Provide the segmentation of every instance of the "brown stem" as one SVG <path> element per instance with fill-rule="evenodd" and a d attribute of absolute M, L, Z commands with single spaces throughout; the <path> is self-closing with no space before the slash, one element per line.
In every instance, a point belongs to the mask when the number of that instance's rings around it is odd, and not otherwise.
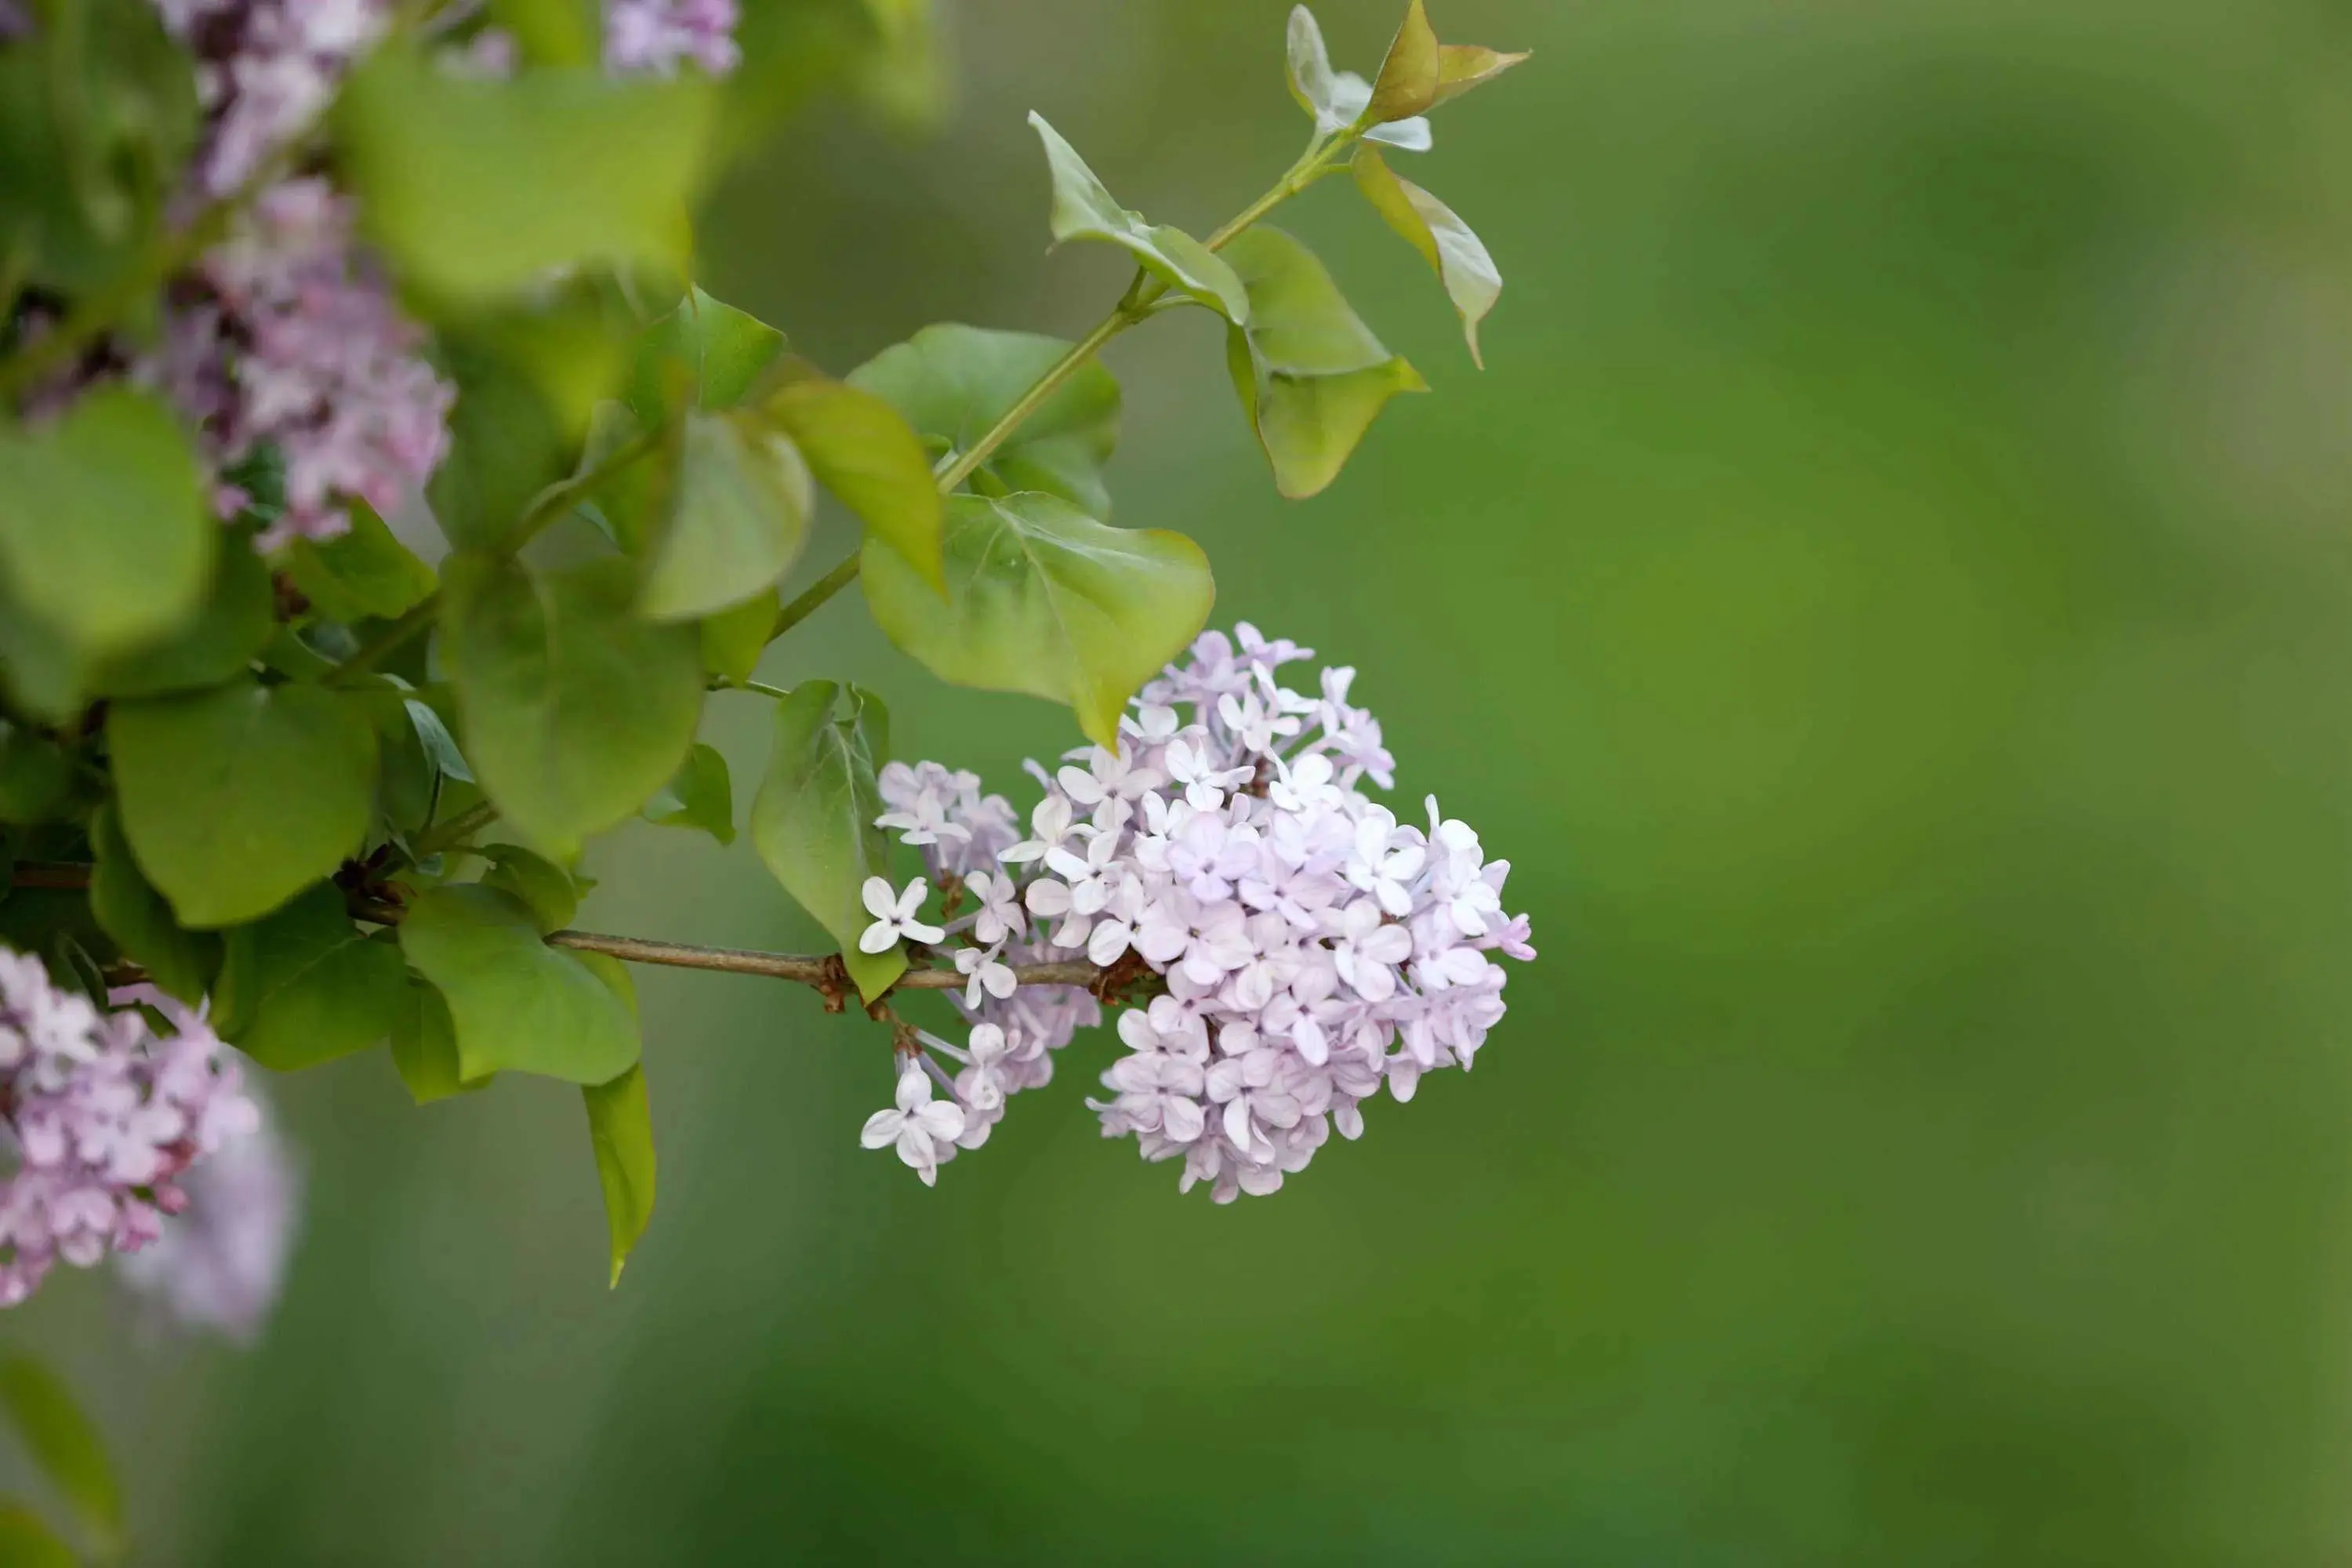
<path fill-rule="evenodd" d="M 745 950 L 704 947 L 630 937 L 567 930 L 548 936 L 550 945 L 602 953 L 633 963 L 740 973 L 792 981 L 824 990 L 836 973 L 837 954 L 795 955 Z M 1010 965 L 1019 984 L 1092 986 L 1107 973 L 1101 967 L 1081 961 Z M 896 983 L 899 990 L 953 990 L 968 984 L 968 976 L 950 970 L 912 968 Z"/>

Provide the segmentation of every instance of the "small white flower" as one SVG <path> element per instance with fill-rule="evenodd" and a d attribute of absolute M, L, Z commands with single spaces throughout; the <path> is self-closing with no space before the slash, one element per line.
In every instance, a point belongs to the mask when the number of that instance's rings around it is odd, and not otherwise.
<path fill-rule="evenodd" d="M 1019 902 L 1019 890 L 1012 876 L 976 870 L 966 879 L 965 887 L 978 900 L 980 906 L 974 916 L 973 934 L 984 944 L 1000 944 L 1013 934 L 1026 934 L 1027 921 Z"/>
<path fill-rule="evenodd" d="M 964 1130 L 965 1115 L 960 1105 L 934 1102 L 932 1083 L 920 1068 L 909 1063 L 898 1079 L 894 1109 L 876 1112 L 865 1123 L 860 1135 L 861 1145 L 871 1150 L 895 1145 L 901 1161 L 916 1171 L 926 1185 L 936 1185 L 936 1166 Z"/>
<path fill-rule="evenodd" d="M 903 892 L 895 897 L 887 879 L 875 876 L 865 882 L 862 894 L 864 906 L 876 921 L 859 936 L 859 951 L 871 954 L 884 952 L 903 939 L 935 943 L 944 939 L 944 929 L 920 921 L 919 911 L 929 892 L 928 882 L 920 877 L 911 879 Z"/>

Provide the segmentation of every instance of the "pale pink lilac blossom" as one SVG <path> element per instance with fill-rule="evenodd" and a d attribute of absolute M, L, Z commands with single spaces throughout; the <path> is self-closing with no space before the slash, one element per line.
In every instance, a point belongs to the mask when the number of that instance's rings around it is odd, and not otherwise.
<path fill-rule="evenodd" d="M 229 1140 L 214 1155 L 193 1165 L 182 1182 L 188 1204 L 152 1247 L 119 1257 L 116 1272 L 133 1292 L 158 1304 L 182 1328 L 214 1331 L 240 1345 L 257 1341 L 280 1294 L 299 1226 L 301 1196 L 300 1169 L 265 1102 L 255 1095 L 261 1122 L 251 1135 Z"/>
<path fill-rule="evenodd" d="M 1426 825 L 1402 823 L 1362 787 L 1391 787 L 1394 765 L 1376 719 L 1349 701 L 1354 671 L 1328 668 L 1309 691 L 1283 685 L 1279 672 L 1312 653 L 1243 624 L 1232 637 L 1212 631 L 1139 696 L 1115 752 L 1082 747 L 1054 772 L 1030 764 L 1046 790 L 1019 840 L 1010 806 L 971 778 L 929 763 L 885 770 L 886 825 L 922 849 L 933 875 L 956 874 L 981 902 L 957 970 L 974 978 L 957 1001 L 972 1031 L 965 1047 L 919 1034 L 929 1053 L 963 1066 L 952 1079 L 926 1057 L 925 1066 L 962 1104 L 961 1149 L 983 1142 L 1009 1095 L 1049 1080 L 1052 1055 L 1100 1013 L 1082 988 L 1023 986 L 1005 995 L 980 979 L 992 964 L 1042 961 L 1137 962 L 1163 979 L 1166 993 L 1118 1020 L 1128 1054 L 1102 1078 L 1112 1098 L 1092 1101 L 1108 1136 L 1135 1136 L 1146 1159 L 1183 1161 L 1182 1187 L 1206 1183 L 1219 1201 L 1274 1192 L 1337 1131 L 1360 1136 L 1363 1102 L 1381 1091 L 1408 1101 L 1427 1072 L 1471 1064 L 1504 1010 L 1505 971 L 1489 954 L 1532 960 L 1528 917 L 1502 912 L 1507 861 L 1487 859 L 1476 832 L 1426 800 Z M 1024 945 L 1005 945 L 1024 915 L 1034 922 Z M 999 869 L 982 869 L 979 851 L 992 846 Z"/>
<path fill-rule="evenodd" d="M 728 74 L 740 61 L 740 55 L 733 36 L 739 18 L 738 0 L 606 0 L 604 60 L 607 70 L 615 75 L 674 75 L 683 65 L 691 64 L 714 76 Z"/>
<path fill-rule="evenodd" d="M 0 949 L 0 1146 L 14 1163 L 0 1185 L 0 1306 L 15 1306 L 34 1292 L 57 1260 L 89 1268 L 110 1252 L 132 1252 L 159 1239 L 166 1215 L 180 1214 L 191 1201 L 183 1179 L 198 1162 L 258 1130 L 260 1111 L 241 1089 L 239 1068 L 201 1015 L 144 986 L 115 992 L 112 1012 L 53 984 L 38 958 Z M 157 1033 L 143 1007 L 163 1019 L 167 1032 Z"/>

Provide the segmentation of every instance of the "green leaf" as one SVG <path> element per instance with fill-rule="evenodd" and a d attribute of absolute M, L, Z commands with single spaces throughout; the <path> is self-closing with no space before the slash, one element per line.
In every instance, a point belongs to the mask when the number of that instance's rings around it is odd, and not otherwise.
<path fill-rule="evenodd" d="M 580 893 L 570 874 L 564 868 L 532 851 L 512 844 L 496 843 L 482 847 L 479 852 L 491 863 L 480 884 L 507 893 L 531 911 L 543 933 L 569 927 L 576 914 Z"/>
<path fill-rule="evenodd" d="M 673 380 L 690 394 L 693 406 L 714 411 L 734 407 L 745 399 L 761 374 L 788 349 L 786 334 L 694 286 L 677 308 L 648 328 L 640 337 L 628 399 L 634 414 L 648 426 L 662 425 L 671 409 L 667 388 Z"/>
<path fill-rule="evenodd" d="M 866 878 L 887 875 L 887 839 L 873 821 L 884 811 L 875 776 L 887 751 L 887 715 L 877 700 L 853 690 L 849 717 L 834 718 L 839 689 L 832 681 L 809 681 L 797 687 L 777 705 L 774 742 L 768 770 L 752 805 L 751 830 L 761 857 L 784 889 L 838 943 L 851 978 L 869 1003 L 907 970 L 907 955 L 897 945 L 878 955 L 860 952 L 857 939 L 872 921 L 860 899 Z M 937 601 L 894 553 L 884 552 L 908 584 L 937 609 Z M 868 545 L 869 564 L 878 547 Z"/>
<path fill-rule="evenodd" d="M 583 1084 L 605 1083 L 635 1064 L 641 1046 L 632 1012 L 598 975 L 570 953 L 546 945 L 530 910 L 505 892 L 475 884 L 428 890 L 415 902 L 398 930 L 407 960 L 435 985 L 447 1004 L 457 1047 L 460 1079 L 471 1080 L 499 1070 L 523 1071 Z"/>
<path fill-rule="evenodd" d="M 1056 497 L 1031 491 L 1001 499 L 959 496 L 949 500 L 945 546 L 950 601 L 945 607 L 894 553 L 867 545 L 861 575 L 875 618 L 895 643 L 944 679 L 959 685 L 1031 693 L 1073 706 L 1084 732 L 1099 744 L 1115 749 L 1118 717 L 1132 693 L 1184 647 L 1204 625 L 1215 594 L 1208 563 L 1197 545 L 1179 533 L 1107 528 Z"/>
<path fill-rule="evenodd" d="M 1485 245 L 1460 217 L 1432 194 L 1392 173 L 1375 147 L 1364 143 L 1353 157 L 1353 173 L 1360 190 L 1387 224 L 1418 250 L 1438 276 L 1458 311 L 1474 363 L 1484 368 L 1477 338 L 1478 326 L 1498 299 L 1503 281 Z"/>
<path fill-rule="evenodd" d="M 173 917 L 167 901 L 145 880 L 121 833 L 113 805 L 101 805 L 93 815 L 89 833 L 94 862 L 89 889 L 90 913 L 124 955 L 145 969 L 161 990 L 194 1006 L 202 1001 L 222 963 L 219 939 L 185 931 Z"/>
<path fill-rule="evenodd" d="M 269 912 L 303 888 L 332 872 L 362 840 L 374 803 L 378 747 L 375 731 L 357 706 L 325 689 L 304 685 L 259 686 L 247 681 L 199 693 L 121 703 L 111 708 L 107 725 L 124 831 L 142 869 L 166 896 L 182 923 L 197 930 L 240 924 Z"/>
<path fill-rule="evenodd" d="M 356 929 L 337 887 L 321 882 L 262 921 L 231 931 L 216 993 L 217 1027 L 257 1062 L 276 1071 L 298 1070 L 369 1048 L 385 1039 L 399 1021 L 406 1001 L 407 977 L 400 950 L 390 942 L 363 935 Z"/>
<path fill-rule="evenodd" d="M 394 1020 L 390 1046 L 393 1061 L 415 1103 L 420 1106 L 488 1087 L 489 1076 L 467 1081 L 462 1076 L 454 1025 L 446 1001 L 432 984 L 410 975 L 404 1006 Z"/>
<path fill-rule="evenodd" d="M 1423 0 L 1409 0 L 1408 11 L 1374 80 L 1365 118 L 1371 123 L 1393 121 L 1424 114 L 1437 102 L 1441 79 L 1440 45 L 1427 19 Z"/>
<path fill-rule="evenodd" d="M 1373 92 L 1372 84 L 1354 71 L 1333 70 L 1322 34 L 1311 13 L 1304 5 L 1295 6 L 1289 16 L 1287 44 L 1287 76 L 1293 98 L 1315 118 L 1318 135 L 1326 137 L 1351 130 L 1365 120 Z M 1432 143 L 1427 120 L 1410 116 L 1388 124 L 1371 123 L 1360 132 L 1366 140 L 1385 142 L 1409 151 L 1426 151 Z"/>
<path fill-rule="evenodd" d="M 646 807 L 643 816 L 655 824 L 704 831 L 722 845 L 731 844 L 735 837 L 730 775 L 724 756 L 708 744 L 697 743 L 676 776 Z"/>
<path fill-rule="evenodd" d="M 124 1536 L 119 1485 L 100 1434 L 61 1379 L 39 1363 L 20 1355 L 0 1361 L 0 1398 L 26 1449 L 106 1554 L 118 1551 Z"/>
<path fill-rule="evenodd" d="M 944 454 L 971 448 L 1072 345 L 1057 339 L 947 323 L 923 328 L 908 342 L 892 346 L 849 375 L 850 384 L 882 397 Z M 1062 497 L 1094 517 L 1108 518 L 1111 502 L 1100 474 L 1116 444 L 1120 402 L 1118 384 L 1098 363 L 1090 361 L 1014 431 L 979 470 L 1002 491 L 1041 490 Z"/>
<path fill-rule="evenodd" d="M 761 410 L 790 434 L 820 482 L 859 515 L 868 532 L 896 549 L 917 571 L 941 587 L 941 501 L 920 439 L 889 403 L 871 392 L 813 374 L 793 381 L 763 402 Z"/>
<path fill-rule="evenodd" d="M 641 1065 L 605 1084 L 582 1088 L 610 1233 L 610 1285 L 616 1286 L 625 1262 L 648 1225 L 655 1204 L 656 1167 L 648 1097 Z"/>
<path fill-rule="evenodd" d="M 428 483 L 426 493 L 432 512 L 450 542 L 463 548 L 492 548 L 504 540 L 534 497 L 562 476 L 571 453 L 562 417 L 530 379 L 463 337 L 446 337 L 441 343 L 442 354 L 459 395 L 451 415 L 449 450 Z"/>
<path fill-rule="evenodd" d="M 76 768 L 73 754 L 62 745 L 29 728 L 0 721 L 0 823 L 32 826 L 55 820 L 70 800 Z"/>
<path fill-rule="evenodd" d="M 1237 324 L 1247 320 L 1248 300 L 1232 268 L 1195 238 L 1168 225 L 1153 226 L 1140 215 L 1120 205 L 1070 144 L 1034 110 L 1028 116 L 1044 146 L 1053 180 L 1054 200 L 1051 225 L 1055 240 L 1095 239 L 1128 249 L 1143 268 L 1173 288 Z"/>
<path fill-rule="evenodd" d="M 593 0 L 489 0 L 488 9 L 492 21 L 513 38 L 524 61 L 533 65 L 583 67 L 597 64 L 601 42 L 601 18 Z"/>
<path fill-rule="evenodd" d="M 404 280 L 431 293 L 463 299 L 521 289 L 554 268 L 603 262 L 682 273 L 691 247 L 686 215 L 701 184 L 716 100 L 710 84 L 698 79 L 612 82 L 593 68 L 538 69 L 504 82 L 470 79 L 443 69 L 417 51 L 380 49 L 350 75 L 334 114 L 341 163 L 373 239 L 399 264 Z"/>
<path fill-rule="evenodd" d="M 465 783 L 476 783 L 471 769 L 437 710 L 425 702 L 415 698 L 404 699 L 403 707 L 426 758 L 443 777 Z"/>
<path fill-rule="evenodd" d="M 354 625 L 370 618 L 393 620 L 429 596 L 438 584 L 434 571 L 396 537 L 373 509 L 355 501 L 349 506 L 352 526 L 341 535 L 321 542 L 298 537 L 289 547 L 286 563 L 289 576 L 317 613 L 331 620 Z"/>
<path fill-rule="evenodd" d="M 252 550 L 243 530 L 229 532 L 206 597 L 194 616 L 163 639 L 128 649 L 98 666 L 89 683 L 93 694 L 116 699 L 149 696 L 215 685 L 242 676 L 276 631 L 274 587 L 267 566 Z"/>
<path fill-rule="evenodd" d="M 641 614 L 658 622 L 695 619 L 740 603 L 771 586 L 796 558 L 805 539 L 813 500 L 808 468 L 790 439 L 750 415 L 690 412 L 685 417 L 680 452 L 665 526 L 650 565 L 638 607 Z"/>
<path fill-rule="evenodd" d="M 20 1502 L 0 1502 L 0 1563 L 14 1568 L 79 1568 L 79 1559 L 29 1508 Z"/>
<path fill-rule="evenodd" d="M 1489 81 L 1531 57 L 1528 52 L 1506 53 L 1481 46 L 1442 45 L 1439 51 L 1439 81 L 1433 105 L 1441 105 Z"/>
<path fill-rule="evenodd" d="M 112 385 L 86 393 L 56 424 L 37 430 L 0 426 L 0 574 L 23 608 L 84 656 L 102 656 L 169 633 L 198 608 L 206 593 L 222 530 L 206 510 L 203 475 L 173 414 L 152 395 Z"/>
<path fill-rule="evenodd" d="M 1262 225 L 1237 236 L 1227 251 L 1250 290 L 1255 313 L 1249 328 L 1229 330 L 1229 365 L 1237 392 L 1274 468 L 1278 490 L 1291 500 L 1312 496 L 1331 483 L 1381 407 L 1400 392 L 1426 390 L 1426 384 L 1406 361 L 1389 353 L 1346 302 L 1323 265 L 1298 240 Z"/>
<path fill-rule="evenodd" d="M 456 687 L 464 722 L 467 755 L 485 791 L 511 822 L 531 839 L 568 855 L 583 837 L 625 821 L 673 774 L 692 743 L 704 691 L 697 629 L 648 625 L 633 614 L 633 563 L 610 558 L 561 572 L 474 557 L 457 557 L 446 568 L 442 652 Z"/>
<path fill-rule="evenodd" d="M 705 669 L 729 686 L 740 686 L 751 679 L 772 637 L 782 608 L 779 595 L 771 587 L 740 605 L 703 619 L 699 630 L 702 660 Z"/>

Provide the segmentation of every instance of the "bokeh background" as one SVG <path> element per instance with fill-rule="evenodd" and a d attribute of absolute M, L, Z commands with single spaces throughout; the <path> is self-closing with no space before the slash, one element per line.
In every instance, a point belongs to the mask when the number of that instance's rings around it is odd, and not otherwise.
<path fill-rule="evenodd" d="M 1475 1075 L 1445 1074 L 1271 1198 L 1221 1210 L 1098 1136 L 1081 1101 L 1108 1043 L 1074 1046 L 1062 1077 L 929 1192 L 854 1134 L 889 1088 L 880 1033 L 756 980 L 643 973 L 662 1184 L 656 1222 L 615 1293 L 576 1095 L 530 1081 L 416 1111 L 381 1058 L 350 1059 L 278 1086 L 309 1160 L 310 1225 L 279 1317 L 251 1352 L 142 1336 L 100 1279 L 62 1279 L 13 1322 L 86 1389 L 124 1459 L 142 1562 L 230 1564 L 885 1562 L 2324 1564 L 2352 1561 L 2352 16 L 2315 0 L 1443 0 L 1446 36 L 1539 51 L 1534 65 L 1441 113 L 1421 179 L 1481 228 L 1509 282 L 1475 374 L 1433 279 L 1339 180 L 1284 213 L 1436 393 L 1394 405 L 1329 493 L 1281 503 L 1231 401 L 1215 332 L 1187 313 L 1113 345 L 1129 395 L 1118 520 L 1192 532 L 1217 564 L 1220 608 L 1352 664 L 1399 756 L 1403 811 L 1433 788 L 1506 856 L 1542 949 Z M 706 213 L 704 277 L 838 370 L 935 319 L 1076 333 L 1118 290 L 1108 255 L 1045 252 L 1045 175 L 1023 114 L 1044 110 L 1131 205 L 1201 232 L 1257 192 L 1304 141 L 1282 84 L 1279 0 L 948 0 L 937 76 L 816 97 L 748 150 Z M 900 752 L 977 767 L 1027 803 L 1016 762 L 1076 740 L 1061 710 L 943 690 L 884 644 L 849 595 L 771 654 L 769 677 L 849 676 L 888 695 Z M 735 945 L 817 945 L 751 854 L 644 826 L 598 850 L 585 925 Z M 748 108 L 776 109 L 829 74 L 818 0 L 753 0 Z M 1335 53 L 1369 68 L 1396 20 L 1393 0 L 1324 0 Z M 719 699 L 709 736 L 755 778 L 763 705 Z"/>

